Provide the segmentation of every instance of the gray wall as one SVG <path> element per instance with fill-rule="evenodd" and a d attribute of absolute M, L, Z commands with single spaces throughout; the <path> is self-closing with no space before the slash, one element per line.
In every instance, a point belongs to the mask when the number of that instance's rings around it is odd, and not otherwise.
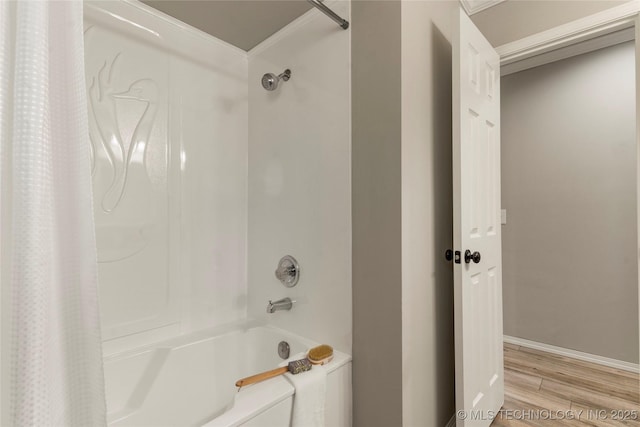
<path fill-rule="evenodd" d="M 444 252 L 452 243 L 451 106 L 451 21 L 456 2 L 354 1 L 352 5 L 352 197 L 353 229 L 353 347 L 354 427 L 440 427 L 445 425 L 454 413 L 453 281 L 452 266 L 444 260 Z"/>
<path fill-rule="evenodd" d="M 425 427 L 443 427 L 454 413 L 454 375 L 452 267 L 444 261 L 443 254 L 452 242 L 451 136 L 451 32 L 452 12 L 459 4 L 454 1 L 358 1 L 352 2 L 352 192 L 353 242 L 353 348 L 354 427 Z M 547 2 L 543 5 L 527 1 L 516 10 L 512 20 L 526 26 L 528 16 L 542 7 L 538 24 L 544 24 L 543 16 L 559 18 L 551 21 L 557 24 L 612 6 L 618 2 L 601 2 L 581 8 L 581 2 Z M 502 37 L 511 41 L 522 35 L 499 13 L 485 14 L 482 29 L 503 28 Z M 528 31 L 551 28 L 530 27 Z"/>
<path fill-rule="evenodd" d="M 637 250 L 634 43 L 623 44 L 507 76 L 502 78 L 502 206 L 507 209 L 507 224 L 503 226 L 503 281 L 505 334 L 625 361 L 638 363 L 638 281 Z"/>
<path fill-rule="evenodd" d="M 401 3 L 397 1 L 353 1 L 352 6 L 352 231 L 353 365 L 353 395 L 354 427 L 390 427 L 402 425 L 402 389 L 401 232 L 401 91 L 400 80 L 401 56 L 400 17 Z"/>
<path fill-rule="evenodd" d="M 409 1 L 402 4 L 402 233 L 403 397 L 403 419 L 405 427 L 444 426 L 454 413 L 455 404 L 454 385 L 453 268 L 444 258 L 445 250 L 452 247 L 453 201 L 452 194 L 452 147 L 451 92 L 452 67 L 451 24 L 454 10 L 458 7 L 457 2 L 445 1 Z"/>

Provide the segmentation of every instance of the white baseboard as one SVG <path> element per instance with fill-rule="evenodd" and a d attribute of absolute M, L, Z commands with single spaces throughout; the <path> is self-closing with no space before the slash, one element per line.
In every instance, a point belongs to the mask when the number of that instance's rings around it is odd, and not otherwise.
<path fill-rule="evenodd" d="M 446 427 L 455 427 L 456 425 L 456 414 L 454 414 L 445 426 Z"/>
<path fill-rule="evenodd" d="M 558 355 L 572 358 L 605 366 L 635 373 L 639 373 L 640 369 L 638 364 L 628 362 L 591 354 L 569 349 L 510 336 L 504 335 L 504 342 L 511 344 L 529 348 L 539 350 Z"/>

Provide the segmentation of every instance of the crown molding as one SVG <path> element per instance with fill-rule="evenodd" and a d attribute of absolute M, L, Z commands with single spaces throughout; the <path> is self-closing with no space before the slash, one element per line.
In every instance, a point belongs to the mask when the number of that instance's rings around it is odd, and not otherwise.
<path fill-rule="evenodd" d="M 640 12 L 640 0 L 634 0 L 603 11 L 550 29 L 497 47 L 496 50 L 500 56 L 502 67 L 512 63 L 543 54 L 601 36 L 634 27 L 637 17 Z"/>
<path fill-rule="evenodd" d="M 459 0 L 465 10 L 469 16 L 479 12 L 496 5 L 506 0 Z"/>

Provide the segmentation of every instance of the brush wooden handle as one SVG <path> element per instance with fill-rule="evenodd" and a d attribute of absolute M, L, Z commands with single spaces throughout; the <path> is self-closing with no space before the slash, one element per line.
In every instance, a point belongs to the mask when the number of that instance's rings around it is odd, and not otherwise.
<path fill-rule="evenodd" d="M 279 368 L 264 372 L 248 377 L 239 380 L 235 383 L 236 387 L 241 387 L 252 384 L 271 378 L 281 375 L 289 371 L 288 366 L 284 366 Z"/>

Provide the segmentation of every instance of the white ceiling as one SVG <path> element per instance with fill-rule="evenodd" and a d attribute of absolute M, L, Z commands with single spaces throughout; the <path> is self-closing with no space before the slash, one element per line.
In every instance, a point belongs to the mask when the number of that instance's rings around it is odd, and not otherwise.
<path fill-rule="evenodd" d="M 244 50 L 249 50 L 310 9 L 311 5 L 306 0 L 142 0 L 148 5 Z"/>

